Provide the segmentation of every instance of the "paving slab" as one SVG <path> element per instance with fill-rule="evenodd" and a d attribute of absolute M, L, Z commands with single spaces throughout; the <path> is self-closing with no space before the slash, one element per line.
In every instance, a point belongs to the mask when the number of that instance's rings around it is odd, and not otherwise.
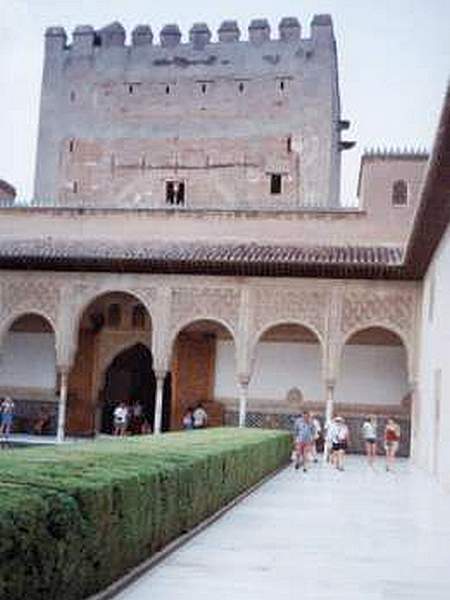
<path fill-rule="evenodd" d="M 115 600 L 178 600 L 182 599 L 211 600 L 290 600 L 297 598 L 304 600 L 450 600 L 450 500 L 429 477 L 417 470 L 407 461 L 400 461 L 394 473 L 386 472 L 382 460 L 372 470 L 362 457 L 348 457 L 345 473 L 339 472 L 322 463 L 315 464 L 307 474 L 289 467 L 264 485 L 217 521 L 119 594 Z"/>

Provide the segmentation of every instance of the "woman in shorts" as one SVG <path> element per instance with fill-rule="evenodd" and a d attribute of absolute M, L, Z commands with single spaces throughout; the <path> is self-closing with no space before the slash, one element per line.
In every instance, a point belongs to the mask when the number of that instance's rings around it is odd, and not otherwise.
<path fill-rule="evenodd" d="M 344 471 L 344 461 L 345 453 L 348 447 L 349 437 L 349 430 L 343 418 L 338 416 L 333 421 L 330 427 L 331 457 L 331 463 L 335 466 L 337 470 Z"/>
<path fill-rule="evenodd" d="M 384 435 L 384 443 L 386 454 L 386 470 L 388 471 L 393 470 L 394 461 L 399 447 L 399 443 L 401 434 L 400 426 L 391 418 L 389 418 L 386 425 Z"/>
<path fill-rule="evenodd" d="M 362 427 L 362 435 L 364 440 L 367 459 L 370 466 L 373 466 L 375 459 L 377 450 L 376 446 L 377 438 L 377 426 L 375 417 L 371 416 L 368 416 L 365 421 Z"/>

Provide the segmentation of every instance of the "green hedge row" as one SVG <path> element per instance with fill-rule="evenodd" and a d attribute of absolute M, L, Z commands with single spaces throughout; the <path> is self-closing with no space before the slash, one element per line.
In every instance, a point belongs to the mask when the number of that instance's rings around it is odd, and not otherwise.
<path fill-rule="evenodd" d="M 56 448 L 25 449 L 0 452 L 0 598 L 38 600 L 72 600 L 84 598 L 102 589 L 181 534 L 187 531 L 288 460 L 291 448 L 291 438 L 287 433 L 259 430 L 216 429 L 151 437 L 80 443 Z"/>

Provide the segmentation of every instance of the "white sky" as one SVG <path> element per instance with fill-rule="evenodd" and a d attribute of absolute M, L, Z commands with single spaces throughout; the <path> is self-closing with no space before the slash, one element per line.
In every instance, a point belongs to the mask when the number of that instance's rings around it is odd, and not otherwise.
<path fill-rule="evenodd" d="M 351 120 L 352 128 L 343 138 L 357 140 L 357 148 L 344 153 L 342 201 L 347 205 L 356 196 L 356 182 L 360 155 L 364 148 L 376 146 L 431 146 L 450 69 L 450 0 L 276 0 L 229 0 L 225 1 L 171 0 L 155 3 L 145 0 L 0 0 L 0 177 L 16 186 L 20 199 L 32 198 L 41 72 L 42 68 L 44 32 L 48 25 L 63 25 L 70 33 L 77 24 L 89 24 L 100 27 L 114 20 L 120 20 L 129 32 L 138 23 L 150 23 L 156 37 L 163 24 L 176 21 L 185 35 L 194 21 L 206 21 L 214 32 L 225 18 L 237 18 L 244 33 L 251 18 L 268 17 L 275 35 L 279 19 L 284 16 L 298 16 L 306 33 L 313 14 L 332 13 L 338 46 L 343 117 Z"/>

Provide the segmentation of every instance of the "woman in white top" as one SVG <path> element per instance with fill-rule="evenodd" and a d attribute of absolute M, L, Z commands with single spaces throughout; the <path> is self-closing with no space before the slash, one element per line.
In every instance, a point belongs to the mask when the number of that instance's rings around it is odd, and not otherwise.
<path fill-rule="evenodd" d="M 377 445 L 376 447 L 377 437 L 377 425 L 375 417 L 371 416 L 368 416 L 363 424 L 362 429 L 362 434 L 365 444 L 366 455 L 370 466 L 373 466 L 377 451 Z"/>
<path fill-rule="evenodd" d="M 330 425 L 329 432 L 329 440 L 331 444 L 331 462 L 338 470 L 343 471 L 344 469 L 344 463 L 345 451 L 347 450 L 349 439 L 349 430 L 343 418 L 338 416 L 337 415 Z"/>

